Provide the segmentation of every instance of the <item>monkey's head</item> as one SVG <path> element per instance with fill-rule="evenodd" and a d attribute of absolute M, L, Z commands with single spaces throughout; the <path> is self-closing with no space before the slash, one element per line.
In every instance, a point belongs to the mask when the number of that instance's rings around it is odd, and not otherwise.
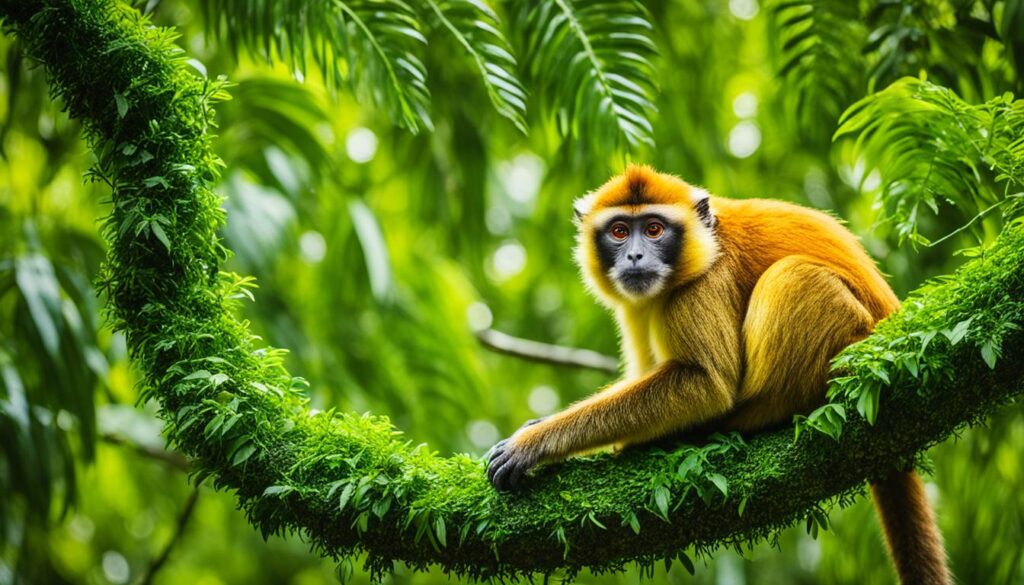
<path fill-rule="evenodd" d="M 608 304 L 633 303 L 654 297 L 699 275 L 711 265 L 719 251 L 714 231 L 716 219 L 710 207 L 709 193 L 674 176 L 658 173 L 647 166 L 630 165 L 623 174 L 612 178 L 600 188 L 573 203 L 578 231 L 576 257 L 588 285 Z"/>

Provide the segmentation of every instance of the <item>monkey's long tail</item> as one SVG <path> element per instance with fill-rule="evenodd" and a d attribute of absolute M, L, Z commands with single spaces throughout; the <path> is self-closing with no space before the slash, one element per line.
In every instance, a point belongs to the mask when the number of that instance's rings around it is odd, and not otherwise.
<path fill-rule="evenodd" d="M 882 521 L 888 548 L 902 585 L 950 585 L 953 579 L 947 567 L 943 542 L 932 511 L 927 499 L 922 481 L 914 471 L 893 473 L 883 480 L 871 486 L 876 509 Z"/>

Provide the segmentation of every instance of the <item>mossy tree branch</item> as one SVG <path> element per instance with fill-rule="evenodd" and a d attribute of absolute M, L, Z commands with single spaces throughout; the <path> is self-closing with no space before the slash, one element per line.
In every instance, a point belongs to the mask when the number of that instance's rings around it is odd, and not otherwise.
<path fill-rule="evenodd" d="M 618 456 L 594 456 L 541 470 L 520 495 L 498 495 L 486 481 L 481 461 L 465 456 L 443 458 L 402 441 L 385 418 L 330 412 L 309 415 L 301 382 L 283 370 L 279 352 L 260 347 L 232 310 L 245 295 L 247 280 L 218 271 L 227 253 L 215 233 L 225 220 L 212 186 L 221 165 L 210 145 L 211 102 L 222 97 L 221 85 L 192 74 L 169 31 L 153 28 L 133 10 L 110 0 L 25 0 L 0 4 L 5 24 L 48 71 L 54 93 L 85 126 L 98 162 L 94 175 L 112 185 L 111 213 L 104 226 L 111 252 L 98 284 L 109 298 L 111 321 L 126 334 L 132 357 L 144 375 L 144 397 L 158 400 L 169 437 L 217 487 L 234 490 L 250 521 L 266 535 L 301 530 L 319 552 L 336 557 L 366 552 L 369 569 L 386 572 L 396 560 L 418 568 L 432 565 L 473 577 L 496 577 L 579 569 L 614 570 L 629 562 L 651 563 L 692 546 L 700 553 L 721 545 L 756 541 L 808 516 L 821 524 L 827 506 L 861 492 L 864 481 L 913 463 L 919 453 L 1024 391 L 1023 339 L 1018 325 L 1024 321 L 1024 225 L 1011 221 L 995 245 L 951 277 L 924 289 L 865 341 L 843 355 L 848 379 L 839 395 L 848 417 L 838 442 L 823 433 L 805 432 L 795 441 L 792 427 L 748 439 L 715 436 L 706 446 L 639 450 Z M 880 399 L 874 426 L 857 414 L 856 404 L 866 391 Z"/>

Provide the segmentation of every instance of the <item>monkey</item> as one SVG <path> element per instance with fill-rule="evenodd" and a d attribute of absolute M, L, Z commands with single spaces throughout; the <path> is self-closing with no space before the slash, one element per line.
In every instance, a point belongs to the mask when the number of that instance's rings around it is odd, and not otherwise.
<path fill-rule="evenodd" d="M 629 165 L 624 172 L 574 202 L 577 231 L 575 258 L 587 288 L 616 316 L 624 363 L 624 378 L 549 417 L 531 420 L 489 451 L 487 474 L 497 490 L 514 489 L 532 467 L 607 446 L 617 449 L 644 444 L 691 430 L 751 433 L 790 423 L 796 414 L 807 414 L 825 402 L 831 360 L 845 347 L 870 335 L 876 323 L 897 309 L 900 302 L 856 236 L 833 217 L 821 211 L 777 200 L 719 198 L 674 176 L 660 173 L 648 166 Z M 889 551 L 902 584 L 950 584 L 942 540 L 920 478 L 912 471 L 900 471 L 871 486 Z"/>

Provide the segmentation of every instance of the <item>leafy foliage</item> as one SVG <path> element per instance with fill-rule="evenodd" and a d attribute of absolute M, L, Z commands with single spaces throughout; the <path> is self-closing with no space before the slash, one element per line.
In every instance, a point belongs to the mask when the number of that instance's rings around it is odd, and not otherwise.
<path fill-rule="evenodd" d="M 653 129 L 647 115 L 654 109 L 653 98 L 656 87 L 651 61 L 657 50 L 649 36 L 652 28 L 644 8 L 635 0 L 553 0 L 548 2 L 518 2 L 516 24 L 523 38 L 524 61 L 529 64 L 529 74 L 540 88 L 547 110 L 554 114 L 560 134 L 575 137 L 586 136 L 609 151 L 618 148 L 634 149 L 643 144 L 653 145 Z"/>
<path fill-rule="evenodd" d="M 777 53 L 777 75 L 787 82 L 782 87 L 786 107 L 803 132 L 819 136 L 821 127 L 830 128 L 866 85 L 871 89 L 887 86 L 903 76 L 925 74 L 934 81 L 959 93 L 970 101 L 1007 91 L 1021 89 L 1021 78 L 1008 65 L 1007 60 L 993 60 L 989 55 L 1006 47 L 1013 52 L 1020 35 L 1019 1 L 1011 0 L 1002 2 L 898 0 L 865 3 L 824 0 L 786 0 L 773 3 L 771 24 Z M 996 16 L 1004 15 L 997 28 Z"/>
<path fill-rule="evenodd" d="M 113 211 L 104 228 L 112 250 L 102 276 L 113 318 L 145 376 L 143 396 L 158 400 L 170 439 L 194 458 L 199 478 L 236 490 L 243 509 L 265 535 L 301 530 L 321 553 L 348 555 L 366 551 L 370 570 L 379 575 L 401 560 L 418 569 L 433 564 L 475 577 L 501 577 L 566 568 L 569 578 L 582 567 L 611 571 L 634 559 L 646 567 L 658 559 L 677 560 L 690 569 L 693 561 L 677 551 L 690 544 L 701 555 L 723 544 L 741 545 L 770 535 L 800 519 L 812 534 L 830 523 L 822 510 L 861 491 L 863 482 L 913 460 L 917 452 L 974 421 L 1021 391 L 1022 363 L 997 359 L 1000 352 L 1021 351 L 1019 325 L 1024 319 L 1024 224 L 1010 221 L 995 244 L 951 278 L 933 284 L 841 359 L 852 387 L 882 383 L 893 387 L 855 418 L 850 410 L 841 442 L 808 432 L 794 446 L 788 429 L 745 441 L 735 436 L 716 436 L 705 446 L 587 458 L 539 474 L 531 491 L 500 498 L 484 480 L 481 462 L 465 456 L 444 458 L 399 440 L 388 419 L 329 411 L 309 414 L 302 381 L 283 368 L 283 351 L 263 348 L 233 313 L 251 286 L 250 280 L 218 270 L 227 253 L 216 234 L 224 220 L 211 186 L 221 167 L 210 148 L 211 103 L 223 97 L 222 84 L 192 75 L 167 32 L 149 27 L 136 13 L 109 2 L 42 0 L 7 10 L 6 18 L 26 44 L 28 53 L 48 68 L 55 92 L 86 125 L 98 162 L 95 174 L 112 187 Z M 891 376 L 879 367 L 880 359 L 905 364 L 910 351 L 944 375 L 925 383 L 917 376 Z M 961 341 L 995 329 L 988 351 Z M 938 323 L 947 342 L 920 342 Z"/>
<path fill-rule="evenodd" d="M 257 1 L 218 0 L 201 4 L 212 29 L 232 42 L 268 59 L 280 56 L 294 69 L 305 72 L 308 57 L 332 84 L 347 80 L 372 101 L 385 106 L 392 119 L 413 130 L 431 126 L 427 72 L 419 53 L 428 38 L 447 37 L 455 40 L 456 55 L 467 60 L 478 75 L 495 110 L 525 133 L 527 94 L 518 75 L 517 59 L 503 31 L 500 15 L 483 0 L 430 0 L 413 8 L 398 0 L 379 2 L 298 1 L 283 3 Z M 571 137 L 585 145 L 597 145 L 600 153 L 612 153 L 653 144 L 653 129 L 649 119 L 656 90 L 651 60 L 657 50 L 649 37 L 652 29 L 643 6 L 634 0 L 598 1 L 553 0 L 516 3 L 514 10 L 531 81 L 541 93 L 544 107 L 554 116 L 561 135 Z"/>
<path fill-rule="evenodd" d="M 884 86 L 904 76 L 926 71 L 931 79 L 956 91 L 970 100 L 1019 87 L 1019 82 L 1005 60 L 993 61 L 985 55 L 1001 43 L 1012 43 L 1018 33 L 1004 27 L 1002 35 L 996 29 L 995 16 L 1002 8 L 1012 22 L 1015 0 L 1007 2 L 932 2 L 913 0 L 897 2 L 880 2 L 872 5 L 864 16 L 871 31 L 862 50 L 872 55 L 870 77 L 874 87 Z"/>
<path fill-rule="evenodd" d="M 918 243 L 931 244 L 918 230 L 925 208 L 939 214 L 939 203 L 947 202 L 974 218 L 944 239 L 968 228 L 997 209 L 1024 196 L 1019 190 L 1024 186 L 1024 116 L 1024 102 L 1006 95 L 977 106 L 968 105 L 949 89 L 919 79 L 905 78 L 855 104 L 846 112 L 836 136 L 857 135 L 856 152 L 881 172 L 883 183 L 877 203 L 885 207 L 884 220 L 893 222 L 900 237 Z M 995 368 L 1005 337 L 1019 329 L 1012 306 L 1003 312 L 995 311 L 990 319 L 961 313 L 950 319 L 945 311 L 932 315 L 932 326 L 909 334 L 910 343 L 873 344 L 870 339 L 840 355 L 832 365 L 840 372 L 870 351 L 870 379 L 841 375 L 834 380 L 828 396 L 833 400 L 806 417 L 797 417 L 797 437 L 804 428 L 812 428 L 838 440 L 846 419 L 844 402 L 873 424 L 878 416 L 881 390 L 903 379 L 919 380 L 926 385 L 952 376 L 952 364 L 927 360 L 928 345 L 944 340 L 954 347 L 966 340 L 972 342 L 989 368 Z M 1005 206 L 1007 219 L 1019 224 L 1020 205 Z M 920 301 L 913 296 L 905 302 L 913 306 Z"/>
<path fill-rule="evenodd" d="M 268 59 L 279 56 L 295 70 L 306 71 L 308 58 L 316 65 L 330 85 L 347 83 L 367 99 L 384 107 L 392 119 L 413 131 L 431 127 L 426 71 L 419 55 L 419 49 L 426 41 L 413 9 L 401 0 L 337 2 L 330 0 L 276 2 L 271 0 L 215 0 L 200 3 L 210 25 L 229 38 L 236 50 L 241 46 Z"/>
<path fill-rule="evenodd" d="M 328 106 L 316 95 L 295 84 L 267 76 L 254 76 L 237 81 L 231 89 L 233 99 L 225 102 L 218 109 L 219 118 L 227 130 L 221 137 L 220 155 L 238 167 L 246 168 L 268 183 L 288 192 L 296 191 L 300 186 L 309 184 L 321 174 L 329 173 L 334 169 L 329 153 L 315 130 L 328 119 Z M 275 148 L 269 154 L 264 147 L 271 143 Z"/>
<path fill-rule="evenodd" d="M 201 3 L 211 27 L 232 42 L 268 59 L 280 56 L 294 69 L 305 72 L 309 58 L 331 85 L 346 81 L 362 95 L 385 107 L 391 118 L 413 131 L 432 127 L 426 69 L 420 54 L 431 30 L 452 37 L 479 75 L 496 110 L 525 133 L 526 93 L 517 75 L 516 59 L 502 30 L 499 15 L 482 0 L 430 0 L 414 7 L 399 0 L 375 1 L 344 1 L 324 0 L 287 2 L 218 0 Z"/>
<path fill-rule="evenodd" d="M 473 61 L 486 88 L 489 99 L 498 112 L 513 122 L 521 132 L 528 132 L 525 118 L 527 95 L 517 76 L 517 63 L 511 47 L 500 28 L 501 24 L 498 14 L 482 0 L 426 0 L 426 4 L 431 12 L 428 19 L 434 29 L 443 29 L 450 33 Z"/>
<path fill-rule="evenodd" d="M 865 81 L 861 75 L 862 65 L 859 59 L 859 41 L 865 33 L 858 20 L 857 3 L 840 0 L 784 0 L 770 4 L 772 35 L 776 40 L 777 76 L 786 82 L 784 96 L 785 108 L 792 116 L 796 127 L 806 133 L 812 142 L 821 143 L 824 135 L 821 126 L 823 121 L 835 120 L 850 102 L 851 96 L 860 95 Z"/>
<path fill-rule="evenodd" d="M 930 241 L 918 231 L 926 209 L 938 214 L 940 204 L 947 201 L 972 217 L 971 224 L 1021 194 L 1024 182 L 1024 102 L 1005 95 L 979 105 L 968 104 L 947 88 L 914 78 L 906 78 L 852 106 L 843 116 L 836 137 L 857 135 L 857 151 L 869 165 L 881 171 L 884 182 L 880 195 L 887 221 L 893 222 L 900 237 L 925 245 Z"/>
<path fill-rule="evenodd" d="M 287 67 L 230 58 L 216 31 L 199 43 L 205 22 L 190 20 L 186 0 L 163 0 L 152 17 L 176 26 L 197 70 L 230 73 L 234 100 L 218 105 L 218 150 L 230 170 L 216 189 L 230 221 L 217 231 L 235 253 L 220 269 L 260 275 L 258 302 L 249 303 L 252 279 L 223 276 L 252 331 L 293 349 L 291 355 L 268 350 L 269 357 L 309 376 L 313 388 L 289 377 L 271 387 L 270 405 L 285 404 L 286 416 L 260 417 L 245 368 L 234 368 L 248 347 L 189 331 L 222 312 L 183 310 L 154 335 L 169 334 L 175 347 L 209 352 L 187 370 L 181 396 L 212 401 L 180 415 L 185 435 L 218 418 L 198 472 L 244 488 L 241 497 L 261 528 L 273 532 L 313 524 L 316 543 L 347 554 L 376 541 L 370 569 L 389 569 L 388 559 L 406 554 L 378 543 L 418 540 L 409 556 L 451 568 L 476 554 L 511 573 L 523 556 L 536 565 L 616 569 L 635 557 L 640 565 L 618 581 L 696 571 L 699 584 L 742 570 L 749 581 L 882 582 L 890 573 L 875 531 L 854 529 L 874 523 L 866 501 L 828 517 L 832 494 L 896 462 L 909 463 L 908 448 L 927 432 L 940 436 L 978 401 L 991 405 L 1016 377 L 1017 293 L 1004 246 L 975 248 L 970 270 L 930 288 L 913 323 L 859 349 L 847 364 L 825 421 L 840 441 L 815 433 L 754 438 L 716 437 L 705 445 L 579 462 L 542 472 L 535 493 L 504 503 L 477 480 L 480 465 L 469 458 L 445 459 L 402 447 L 385 421 L 344 423 L 354 416 L 319 413 L 317 421 L 342 419 L 323 435 L 307 436 L 305 399 L 322 410 L 387 412 L 394 423 L 443 452 L 486 447 L 488 424 L 512 430 L 535 409 L 534 388 L 569 401 L 608 381 L 594 374 L 519 362 L 480 350 L 466 326 L 466 307 L 487 305 L 495 327 L 527 337 L 612 351 L 614 336 L 605 317 L 569 278 L 572 230 L 566 216 L 570 197 L 606 178 L 602 146 L 588 134 L 573 140 L 590 148 L 586 158 L 544 157 L 535 126 L 527 144 L 510 124 L 496 124 L 486 91 L 475 91 L 479 67 L 448 28 L 437 28 L 428 5 L 415 4 L 428 44 L 419 48 L 430 75 L 435 133 L 410 136 L 346 93 L 324 92 L 316 72 L 295 84 Z M 861 171 L 851 141 L 836 153 L 808 145 L 782 123 L 768 96 L 789 91 L 788 81 L 772 83 L 761 26 L 768 10 L 749 21 L 718 5 L 655 2 L 650 16 L 662 54 L 655 75 L 663 85 L 652 162 L 726 195 L 762 193 L 835 209 L 859 233 L 899 292 L 963 261 L 949 256 L 950 244 L 973 243 L 957 236 L 932 249 L 889 248 L 888 225 L 870 234 L 872 187 L 855 190 Z M 21 522 L 23 510 L 61 511 L 65 494 L 58 484 L 47 501 L 6 491 L 0 502 L 0 581 L 23 568 L 43 567 L 29 582 L 92 579 L 123 553 L 133 574 L 155 553 L 187 494 L 179 455 L 163 452 L 154 399 L 132 410 L 137 395 L 162 396 L 127 370 L 120 334 L 70 339 L 72 354 L 95 345 L 112 368 L 87 392 L 74 360 L 52 362 L 38 339 L 7 361 L 20 371 L 31 410 L 61 449 L 6 440 L 0 455 L 0 483 L 73 474 L 72 455 L 80 454 L 78 412 L 97 413 L 101 453 L 89 473 L 78 473 L 79 508 L 43 530 Z M 131 222 L 145 245 L 188 249 L 188 224 L 162 222 L 189 208 L 173 169 L 144 167 L 128 182 L 118 168 L 97 168 L 98 183 L 81 185 L 81 172 L 92 160 L 80 142 L 79 126 L 48 100 L 43 68 L 19 68 L 22 43 L 10 36 L 0 42 L 7 66 L 0 89 L 0 266 L 7 271 L 26 253 L 25 221 L 40 228 L 40 253 L 57 273 L 63 299 L 75 304 L 89 331 L 96 325 L 86 285 L 104 249 L 93 218 L 110 212 L 106 182 L 149 185 L 152 221 Z M 943 526 L 956 575 L 964 582 L 1011 583 L 1019 573 L 1020 526 L 1014 515 L 1020 489 L 1020 408 L 1003 410 L 990 428 L 974 430 L 933 450 Z M 331 581 L 333 562 L 314 558 L 299 537 L 263 542 L 235 509 L 237 496 L 204 489 L 193 530 L 176 550 L 160 579 L 193 583 L 213 575 L 225 582 Z M 118 86 L 112 95 L 95 85 L 99 111 L 125 117 L 119 129 L 139 130 L 138 111 L 160 123 L 143 148 L 191 144 L 190 132 L 175 133 L 181 119 L 213 119 L 159 102 L 160 91 L 123 90 L 124 77 L 97 72 Z M 991 38 L 983 43 L 982 85 L 957 85 L 969 104 L 999 96 L 1007 61 Z M 744 545 L 759 534 L 782 548 L 784 554 L 754 552 L 755 564 L 724 554 L 693 566 L 715 543 Z M 749 531 L 785 508 L 814 535 L 835 521 L 838 532 L 812 544 L 798 527 L 774 540 L 778 527 Z M 16 330 L 21 291 L 8 289 L 0 298 L 0 338 L 7 348 L 23 341 Z M 733 125 L 759 126 L 763 140 L 751 155 L 739 156 L 727 145 Z M 673 547 L 699 534 L 736 528 L 727 538 L 647 557 L 621 547 Z M 382 146 L 371 161 L 350 157 L 346 141 L 371 130 Z M 924 213 L 921 233 L 945 234 L 964 222 L 944 207 L 938 217 Z M 66 387 L 32 386 L 40 366 L 65 368 Z M 518 248 L 529 260 L 512 276 L 497 273 L 499 257 Z M 1005 194 L 981 164 L 979 189 L 996 200 Z M 1000 222 L 988 214 L 973 234 L 991 243 Z M 401 577 L 415 583 L 448 581 L 440 570 Z M 20 456 L 37 476 L 3 475 Z M 166 282 L 153 288 L 178 299 L 219 293 L 176 292 Z M 933 406 L 923 419 L 914 418 L 919 390 Z M 46 403 L 61 408 L 58 426 L 47 426 Z M 81 70 L 96 72 L 104 63 L 85 55 Z M 822 551 L 817 564 L 792 552 Z M 132 273 L 132 281 L 153 281 L 152 272 Z M 815 128 L 821 137 L 834 127 L 834 118 Z M 350 557 L 338 567 L 342 575 L 355 570 Z M 1001 28 L 999 2 L 990 14 Z M 109 430 L 126 441 L 111 446 Z"/>
<path fill-rule="evenodd" d="M 6 494 L 23 496 L 26 505 L 9 507 L 11 500 L 0 501 L 0 516 L 16 518 L 26 526 L 40 526 L 65 515 L 77 497 L 75 459 L 93 460 L 97 425 L 92 390 L 103 386 L 108 368 L 108 358 L 96 336 L 95 303 L 90 283 L 49 256 L 55 251 L 43 249 L 36 225 L 27 222 L 22 228 L 28 245 L 19 255 L 0 263 L 0 314 L 3 318 L 0 330 L 0 462 L 0 488 Z M 82 258 L 101 253 L 90 249 L 72 233 L 58 233 L 57 241 L 81 247 Z M 25 534 L 19 544 L 23 547 L 37 546 Z"/>

